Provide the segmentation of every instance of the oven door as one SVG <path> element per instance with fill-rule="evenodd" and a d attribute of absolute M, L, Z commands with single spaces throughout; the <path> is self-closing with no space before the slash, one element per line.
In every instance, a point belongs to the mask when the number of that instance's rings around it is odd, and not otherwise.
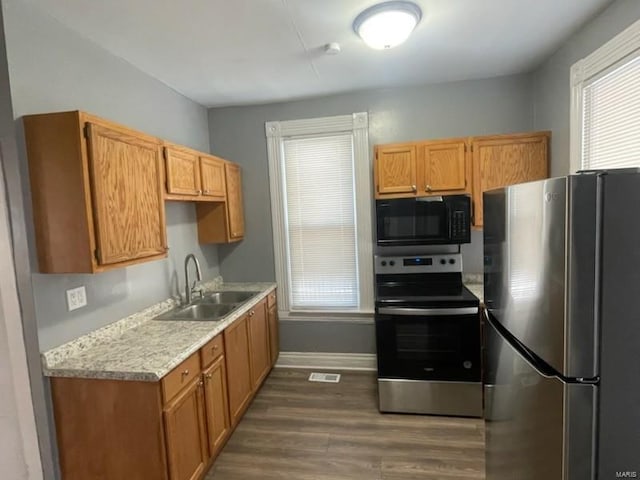
<path fill-rule="evenodd" d="M 378 378 L 385 378 L 443 381 L 478 382 L 481 380 L 480 321 L 477 307 L 444 308 L 378 307 L 375 314 L 378 369 Z"/>

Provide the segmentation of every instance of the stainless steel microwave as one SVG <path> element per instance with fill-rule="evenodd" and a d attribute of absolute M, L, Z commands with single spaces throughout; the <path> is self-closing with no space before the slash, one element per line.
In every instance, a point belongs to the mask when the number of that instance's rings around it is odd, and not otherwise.
<path fill-rule="evenodd" d="M 388 199 L 376 200 L 377 240 L 377 246 L 433 245 L 470 243 L 471 215 L 471 198 L 467 195 L 451 195 L 447 196 Z"/>

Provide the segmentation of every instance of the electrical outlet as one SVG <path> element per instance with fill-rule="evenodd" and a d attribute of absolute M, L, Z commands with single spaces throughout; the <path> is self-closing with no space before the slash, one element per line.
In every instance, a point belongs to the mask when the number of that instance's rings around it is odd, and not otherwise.
<path fill-rule="evenodd" d="M 72 311 L 78 309 L 87 305 L 86 290 L 84 286 L 82 286 L 72 289 L 66 291 L 67 299 L 68 311 Z"/>

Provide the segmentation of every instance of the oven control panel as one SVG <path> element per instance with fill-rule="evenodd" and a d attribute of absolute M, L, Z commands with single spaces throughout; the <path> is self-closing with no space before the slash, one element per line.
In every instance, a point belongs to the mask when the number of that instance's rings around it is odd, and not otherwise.
<path fill-rule="evenodd" d="M 435 273 L 462 272 L 462 255 L 458 253 L 448 253 L 444 254 L 434 254 L 411 256 L 375 256 L 375 264 L 374 269 L 376 274 L 424 273 Z"/>

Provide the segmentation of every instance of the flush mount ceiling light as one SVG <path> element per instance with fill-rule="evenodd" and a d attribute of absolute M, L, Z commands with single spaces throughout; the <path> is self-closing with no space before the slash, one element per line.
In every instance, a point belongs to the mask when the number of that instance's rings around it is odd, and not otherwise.
<path fill-rule="evenodd" d="M 353 24 L 353 29 L 363 40 L 366 44 L 375 49 L 390 49 L 404 42 L 409 36 L 421 19 L 422 13 L 420 8 L 415 3 L 404 1 L 390 1 L 375 5 L 365 10 L 357 16 Z"/>

